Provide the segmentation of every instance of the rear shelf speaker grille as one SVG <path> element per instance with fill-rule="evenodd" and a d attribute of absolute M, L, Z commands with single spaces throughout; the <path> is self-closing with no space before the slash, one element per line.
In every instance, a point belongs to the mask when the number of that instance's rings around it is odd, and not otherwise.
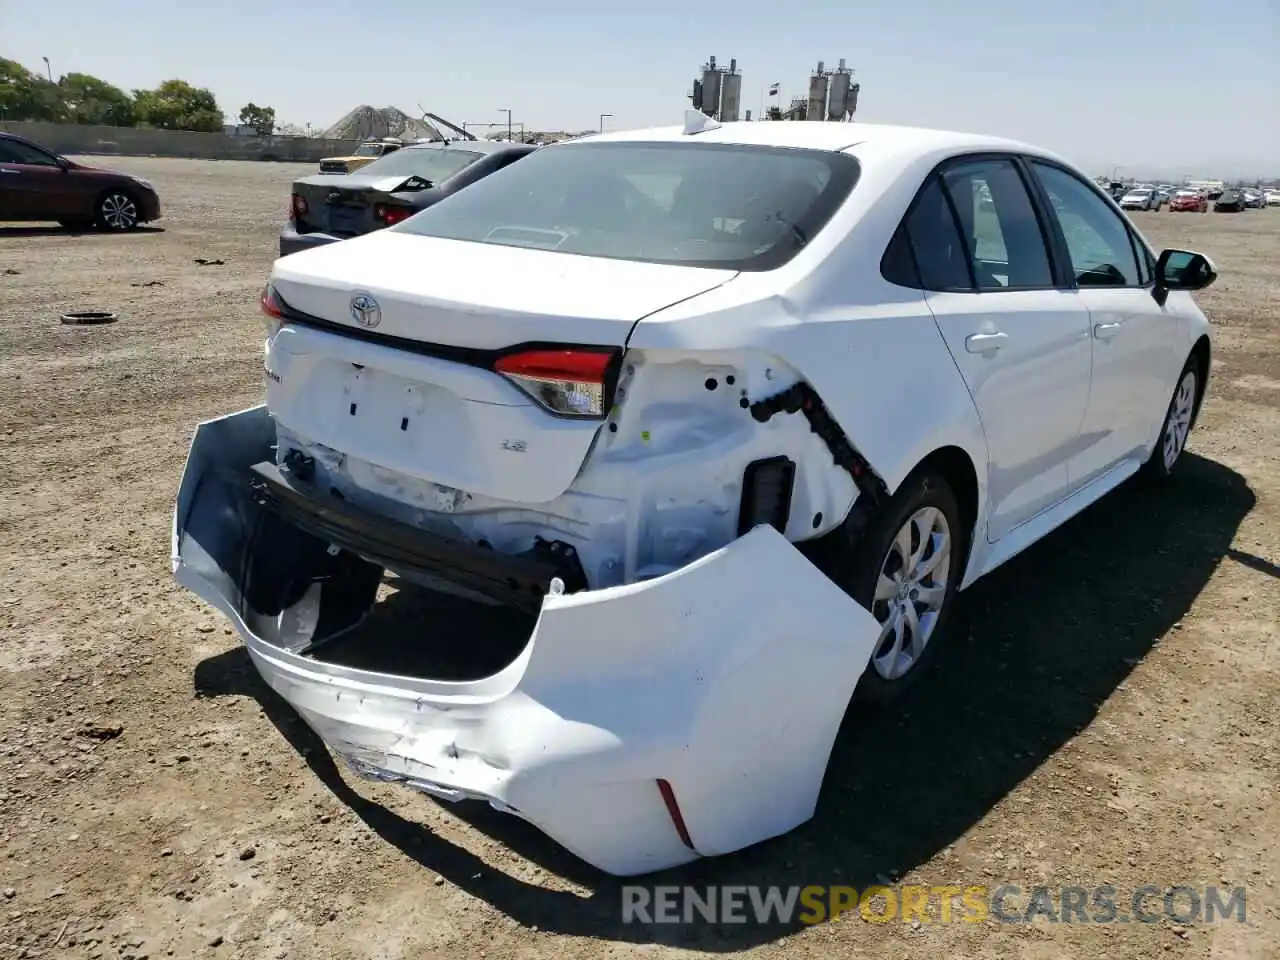
<path fill-rule="evenodd" d="M 737 535 L 741 536 L 759 524 L 770 524 L 780 532 L 784 532 L 789 518 L 794 485 L 795 463 L 784 456 L 753 461 L 745 468 Z"/>

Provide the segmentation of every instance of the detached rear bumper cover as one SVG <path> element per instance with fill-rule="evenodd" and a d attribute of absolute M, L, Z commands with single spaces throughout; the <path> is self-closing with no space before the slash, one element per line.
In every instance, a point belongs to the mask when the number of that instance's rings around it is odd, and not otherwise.
<path fill-rule="evenodd" d="M 545 597 L 532 636 L 517 660 L 496 674 L 471 683 L 396 676 L 325 663 L 297 653 L 336 606 L 323 595 L 333 581 L 292 593 L 286 605 L 256 599 L 242 562 L 253 546 L 241 513 L 250 506 L 248 467 L 269 457 L 275 429 L 261 406 L 199 425 L 184 473 L 174 518 L 173 565 L 177 580 L 226 614 L 237 627 L 259 672 L 332 749 L 368 777 L 400 781 L 445 799 L 479 798 L 529 821 L 566 848 L 607 873 L 630 875 L 671 867 L 701 856 L 724 854 L 791 830 L 812 817 L 831 748 L 850 695 L 869 658 L 880 629 L 870 614 L 838 589 L 772 527 L 762 526 L 682 569 L 656 579 L 619 587 Z M 458 643 L 484 643 L 483 637 L 457 637 Z"/>

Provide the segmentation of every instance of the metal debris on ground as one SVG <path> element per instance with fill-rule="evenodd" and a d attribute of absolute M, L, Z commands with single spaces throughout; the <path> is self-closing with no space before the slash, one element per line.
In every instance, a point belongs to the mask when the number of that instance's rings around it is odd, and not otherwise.
<path fill-rule="evenodd" d="M 117 314 L 107 311 L 78 311 L 76 312 L 64 313 L 60 315 L 61 323 L 75 325 L 96 325 L 113 323 L 118 319 Z"/>

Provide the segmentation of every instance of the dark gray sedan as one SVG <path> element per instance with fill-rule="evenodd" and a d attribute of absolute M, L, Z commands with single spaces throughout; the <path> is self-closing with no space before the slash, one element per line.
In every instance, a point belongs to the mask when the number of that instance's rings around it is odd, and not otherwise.
<path fill-rule="evenodd" d="M 536 149 L 533 145 L 506 142 L 454 141 L 410 145 L 388 154 L 353 173 L 336 177 L 330 174 L 319 174 L 294 181 L 289 220 L 280 234 L 281 257 L 317 245 L 335 242 L 399 223 L 423 209 L 510 164 Z"/>

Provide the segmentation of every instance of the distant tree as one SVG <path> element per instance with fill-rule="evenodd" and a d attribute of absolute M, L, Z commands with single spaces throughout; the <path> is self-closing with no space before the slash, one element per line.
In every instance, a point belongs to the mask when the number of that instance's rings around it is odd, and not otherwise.
<path fill-rule="evenodd" d="M 197 88 L 180 79 L 169 79 L 153 90 L 134 90 L 134 100 L 138 122 L 162 129 L 213 132 L 222 131 L 224 123 L 223 115 L 212 92 L 206 88 Z"/>
<path fill-rule="evenodd" d="M 136 125 L 135 105 L 131 97 L 122 90 L 98 78 L 82 73 L 70 73 L 59 79 L 57 86 L 64 109 L 64 115 L 67 122 L 87 124 L 107 124 L 128 127 Z"/>
<path fill-rule="evenodd" d="M 275 131 L 275 110 L 271 107 L 260 107 L 251 102 L 241 108 L 239 115 L 240 124 L 250 126 L 261 136 L 269 136 Z"/>
<path fill-rule="evenodd" d="M 57 122 L 64 119 L 64 110 L 57 86 L 38 74 L 34 73 L 15 61 L 0 58 L 0 119 L 17 120 L 36 120 Z"/>

